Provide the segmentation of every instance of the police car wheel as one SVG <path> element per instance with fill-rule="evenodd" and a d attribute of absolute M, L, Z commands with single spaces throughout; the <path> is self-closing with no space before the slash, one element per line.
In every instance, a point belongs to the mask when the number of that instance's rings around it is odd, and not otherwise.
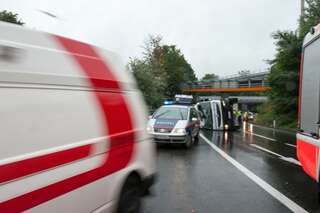
<path fill-rule="evenodd" d="M 193 142 L 193 140 L 191 136 L 190 135 L 188 136 L 187 137 L 185 145 L 184 143 L 185 147 L 186 148 L 190 148 L 192 146 Z"/>
<path fill-rule="evenodd" d="M 121 192 L 120 198 L 119 200 L 117 213 L 140 213 L 141 211 L 141 193 L 140 182 L 138 178 L 134 176 L 130 176 L 125 183 Z"/>

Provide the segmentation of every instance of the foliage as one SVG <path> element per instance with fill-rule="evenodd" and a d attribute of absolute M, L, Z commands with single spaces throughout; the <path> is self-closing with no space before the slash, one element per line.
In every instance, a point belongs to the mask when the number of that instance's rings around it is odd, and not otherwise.
<path fill-rule="evenodd" d="M 294 130 L 297 126 L 297 120 L 292 118 L 286 114 L 280 114 L 276 112 L 273 108 L 273 105 L 269 102 L 268 102 L 261 105 L 257 108 L 258 113 L 255 120 L 255 123 L 258 124 L 270 127 L 273 127 L 273 122 L 275 119 L 276 123 L 276 127 L 279 127 L 290 130 Z"/>
<path fill-rule="evenodd" d="M 297 113 L 298 90 L 299 78 L 299 70 L 300 60 L 302 41 L 299 37 L 296 32 L 286 32 L 288 31 L 281 32 L 279 31 L 272 36 L 276 40 L 277 52 L 275 58 L 271 63 L 271 70 L 269 78 L 270 86 L 273 88 L 269 94 L 273 107 L 276 112 L 280 114 L 288 113 L 296 115 Z"/>
<path fill-rule="evenodd" d="M 0 12 L 0 21 L 3 21 L 16 24 L 21 25 L 25 24 L 24 23 L 23 21 L 22 23 L 22 20 L 18 18 L 18 14 L 10 12 L 6 10 L 4 10 Z"/>
<path fill-rule="evenodd" d="M 136 59 L 131 59 L 129 63 L 129 67 L 136 79 L 139 88 L 142 92 L 147 103 L 147 105 L 153 109 L 160 105 L 164 97 L 165 89 L 167 85 L 163 79 L 167 79 L 166 73 L 163 72 L 161 66 L 161 45 L 160 43 L 162 39 L 160 36 L 150 36 L 148 40 L 145 42 L 144 47 L 143 57 L 140 59 L 134 58 Z"/>
<path fill-rule="evenodd" d="M 184 84 L 196 81 L 196 77 L 191 66 L 186 60 L 180 50 L 174 45 L 165 45 L 161 44 L 162 37 L 156 36 L 150 36 L 148 41 L 145 43 L 144 48 L 143 57 L 140 59 L 136 58 L 130 60 L 129 67 L 136 79 L 139 88 L 142 92 L 147 103 L 152 109 L 159 107 L 163 99 L 167 98 L 171 98 L 176 94 L 181 93 L 181 89 Z"/>
<path fill-rule="evenodd" d="M 213 73 L 208 73 L 204 75 L 201 80 L 204 81 L 216 80 L 220 77 L 219 76 Z"/>
<path fill-rule="evenodd" d="M 315 26 L 316 25 L 320 22 L 320 0 L 306 0 L 307 5 L 304 16 L 300 22 L 300 33 L 301 37 L 304 37 L 305 34 L 310 31 L 311 27 Z"/>
<path fill-rule="evenodd" d="M 260 121 L 263 122 L 269 123 L 268 116 L 272 117 L 276 117 L 278 121 L 278 125 L 283 126 L 291 127 L 297 123 L 298 105 L 299 74 L 301 51 L 304 37 L 311 27 L 317 25 L 320 21 L 320 0 L 306 0 L 307 4 L 304 17 L 300 21 L 299 31 L 278 31 L 271 36 L 275 39 L 275 43 L 277 52 L 274 59 L 270 61 L 271 69 L 269 80 L 270 85 L 272 89 L 269 93 L 270 102 L 270 106 L 265 106 L 259 109 Z"/>

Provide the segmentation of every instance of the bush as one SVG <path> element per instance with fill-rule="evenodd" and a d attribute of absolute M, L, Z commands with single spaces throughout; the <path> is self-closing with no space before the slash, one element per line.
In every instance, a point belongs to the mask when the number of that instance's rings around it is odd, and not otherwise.
<path fill-rule="evenodd" d="M 261 125 L 271 127 L 273 127 L 273 120 L 277 121 L 276 122 L 276 127 L 286 129 L 292 130 L 296 130 L 297 128 L 297 115 L 292 113 L 293 112 L 289 112 L 285 114 L 280 114 L 275 112 L 270 102 L 268 102 L 258 107 L 258 113 L 256 117 L 255 123 Z"/>

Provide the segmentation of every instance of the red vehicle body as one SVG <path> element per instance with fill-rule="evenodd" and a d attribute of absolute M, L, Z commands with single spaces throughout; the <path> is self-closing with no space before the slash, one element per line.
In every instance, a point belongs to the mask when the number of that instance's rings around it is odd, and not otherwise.
<path fill-rule="evenodd" d="M 301 60 L 299 98 L 299 130 L 297 134 L 297 156 L 302 165 L 304 171 L 315 180 L 319 183 L 319 166 L 320 160 L 319 156 L 320 138 L 320 87 L 320 45 L 320 24 L 310 30 L 306 36 L 303 43 L 302 55 Z"/>

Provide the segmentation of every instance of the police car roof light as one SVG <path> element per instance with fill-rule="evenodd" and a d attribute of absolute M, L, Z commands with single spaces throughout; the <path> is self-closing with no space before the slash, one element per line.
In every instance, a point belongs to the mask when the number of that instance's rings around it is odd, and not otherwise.
<path fill-rule="evenodd" d="M 166 100 L 162 103 L 165 105 L 173 105 L 174 102 L 170 100 Z"/>

